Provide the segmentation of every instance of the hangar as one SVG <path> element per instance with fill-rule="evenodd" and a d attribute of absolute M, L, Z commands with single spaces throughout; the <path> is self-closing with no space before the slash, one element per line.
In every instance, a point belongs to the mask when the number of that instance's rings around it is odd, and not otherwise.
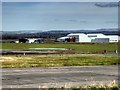
<path fill-rule="evenodd" d="M 71 34 L 66 35 L 68 36 L 58 38 L 57 41 L 62 42 L 83 42 L 81 43 L 87 42 L 100 43 L 109 43 L 112 42 L 110 43 L 115 42 L 119 42 L 119 38 L 120 38 L 118 35 L 105 35 L 101 33 L 91 34 L 78 33 L 75 33 Z"/>

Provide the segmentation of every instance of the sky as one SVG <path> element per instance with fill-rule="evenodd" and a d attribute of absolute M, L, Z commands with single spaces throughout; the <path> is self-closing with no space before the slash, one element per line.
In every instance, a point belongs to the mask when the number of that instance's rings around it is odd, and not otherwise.
<path fill-rule="evenodd" d="M 30 30 L 38 30 L 42 31 L 57 30 L 92 30 L 104 28 L 117 28 L 118 26 L 118 7 L 116 6 L 111 7 L 112 4 L 110 3 L 107 7 L 106 3 L 99 3 L 100 5 L 104 5 L 102 6 L 96 5 L 96 2 L 2 2 L 2 30 L 5 31 L 11 31 Z"/>

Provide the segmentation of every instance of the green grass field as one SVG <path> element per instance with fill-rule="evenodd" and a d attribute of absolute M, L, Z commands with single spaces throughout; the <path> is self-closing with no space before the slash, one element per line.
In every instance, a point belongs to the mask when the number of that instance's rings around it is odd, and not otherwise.
<path fill-rule="evenodd" d="M 87 44 L 73 43 L 61 43 L 47 44 L 46 43 L 40 44 L 35 44 L 21 43 L 2 43 L 2 48 L 0 49 L 6 50 L 4 49 L 17 50 L 29 50 L 29 48 L 64 48 L 71 49 L 77 52 L 78 53 L 101 53 L 102 51 L 107 50 L 107 52 L 111 53 L 116 52 L 114 51 L 118 49 L 118 44 L 113 43 L 111 44 L 103 44 L 105 43 L 101 44 Z"/>
<path fill-rule="evenodd" d="M 116 56 L 84 56 L 31 56 L 22 56 L 18 55 L 14 56 L 9 56 L 3 55 L 1 60 L 2 64 L 2 66 L 0 67 L 7 68 L 25 67 L 41 67 L 58 66 L 84 66 L 103 65 L 114 65 L 118 64 L 118 57 Z M 64 48 L 71 49 L 77 53 L 102 53 L 102 51 L 107 50 L 107 53 L 115 53 L 115 49 L 116 50 L 118 49 L 118 45 L 114 43 L 110 44 L 90 44 L 70 43 L 61 43 L 47 44 L 45 43 L 41 44 L 37 44 L 19 43 L 3 43 L 1 49 L 6 50 L 29 50 L 29 48 Z M 68 52 L 70 52 L 69 50 Z"/>
<path fill-rule="evenodd" d="M 117 65 L 118 63 L 118 57 L 116 56 L 100 56 L 94 55 L 96 56 L 92 55 L 94 56 L 2 56 L 0 59 L 1 63 L 2 61 L 2 66 L 0 67 L 5 68 L 21 68 L 25 67 L 23 68 L 30 67 L 47 67 L 62 66 L 87 66 L 102 65 Z"/>

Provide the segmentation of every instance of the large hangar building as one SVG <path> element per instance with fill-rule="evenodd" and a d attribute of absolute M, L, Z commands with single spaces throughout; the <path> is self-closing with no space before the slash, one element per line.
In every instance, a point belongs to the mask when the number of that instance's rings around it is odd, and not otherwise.
<path fill-rule="evenodd" d="M 68 34 L 67 36 L 58 38 L 57 41 L 62 42 L 79 42 L 84 43 L 88 42 L 89 44 L 89 42 L 96 43 L 109 43 L 116 42 L 120 42 L 119 39 L 120 41 L 120 36 L 116 35 L 105 35 L 101 33 L 91 34 L 78 33 L 74 33 L 72 34 Z"/>

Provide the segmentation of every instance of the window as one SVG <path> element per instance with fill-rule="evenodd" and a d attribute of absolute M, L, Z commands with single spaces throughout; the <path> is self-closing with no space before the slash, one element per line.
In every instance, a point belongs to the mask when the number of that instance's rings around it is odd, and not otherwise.
<path fill-rule="evenodd" d="M 97 35 L 88 35 L 88 37 L 97 37 Z"/>

